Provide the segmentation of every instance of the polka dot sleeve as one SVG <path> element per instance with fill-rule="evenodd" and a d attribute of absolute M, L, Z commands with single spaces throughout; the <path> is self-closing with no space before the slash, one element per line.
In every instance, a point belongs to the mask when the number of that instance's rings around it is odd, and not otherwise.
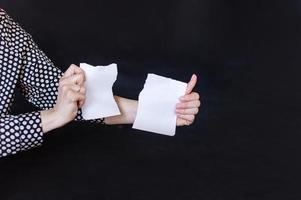
<path fill-rule="evenodd" d="M 1 146 L 0 151 L 0 158 L 11 154 L 15 154 L 20 151 L 22 151 L 41 145 L 43 141 L 43 134 L 41 124 L 40 112 L 33 112 L 31 113 L 22 114 L 14 116 L 8 116 L 0 119 L 0 142 Z"/>
<path fill-rule="evenodd" d="M 19 54 L 21 67 L 19 77 L 18 83 L 17 84 L 23 94 L 27 100 L 39 108 L 44 109 L 42 110 L 53 108 L 56 102 L 57 95 L 58 91 L 58 86 L 59 80 L 62 76 L 63 72 L 53 64 L 51 60 L 46 56 L 42 50 L 40 50 L 33 40 L 31 35 L 29 34 L 19 26 L 19 24 L 14 21 L 6 14 L 5 15 L 4 23 L 7 28 L 6 40 L 13 41 L 13 48 L 17 48 Z M 104 124 L 104 118 L 97 119 L 93 120 L 83 120 L 81 109 L 79 109 L 77 115 L 74 120 L 77 121 L 88 121 L 88 122 Z"/>
<path fill-rule="evenodd" d="M 0 8 L 0 157 L 9 155 L 41 145 L 43 141 L 43 134 L 41 124 L 41 116 L 39 111 L 17 115 L 10 115 L 11 107 L 13 99 L 15 88 L 18 87 L 27 100 L 39 108 L 43 110 L 52 108 L 56 102 L 59 79 L 63 74 L 59 68 L 55 67 L 51 61 L 38 47 L 33 41 L 31 36 L 27 33 L 2 10 Z M 80 109 L 75 119 L 77 121 L 84 121 Z M 95 120 L 89 120 L 89 122 L 104 123 L 104 119 L 97 119 Z"/>

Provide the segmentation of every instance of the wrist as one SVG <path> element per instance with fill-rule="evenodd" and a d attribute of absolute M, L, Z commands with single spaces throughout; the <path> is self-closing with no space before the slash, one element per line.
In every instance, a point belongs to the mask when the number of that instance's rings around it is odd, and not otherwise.
<path fill-rule="evenodd" d="M 53 109 L 45 110 L 41 111 L 42 128 L 43 132 L 46 133 L 52 130 L 60 127 L 63 126 L 62 120 L 60 120 L 60 118 L 55 108 L 51 108 Z"/>
<path fill-rule="evenodd" d="M 109 125 L 118 124 L 132 124 L 134 121 L 136 116 L 138 104 L 138 101 L 124 98 L 118 96 L 114 96 L 120 110 L 121 114 L 121 115 L 116 116 L 108 117 L 105 118 L 105 123 Z"/>

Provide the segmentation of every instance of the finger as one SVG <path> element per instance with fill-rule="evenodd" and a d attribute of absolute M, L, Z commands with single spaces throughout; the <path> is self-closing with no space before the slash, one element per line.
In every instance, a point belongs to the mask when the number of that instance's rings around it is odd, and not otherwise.
<path fill-rule="evenodd" d="M 80 89 L 81 89 L 79 85 L 71 84 L 64 84 L 66 85 L 61 85 L 58 90 L 59 90 L 59 92 L 63 94 L 63 95 L 68 97 L 69 91 L 73 91 L 74 92 L 79 93 Z"/>
<path fill-rule="evenodd" d="M 85 100 L 86 99 L 79 101 L 78 106 L 80 108 L 82 108 L 83 104 L 84 106 Z M 84 95 L 85 95 L 86 91 L 84 87 L 81 87 L 80 91 L 78 92 L 80 93 Z"/>
<path fill-rule="evenodd" d="M 199 100 L 195 100 L 193 101 L 186 102 L 182 103 L 178 103 L 176 106 L 176 109 L 183 109 L 196 108 L 200 107 L 201 104 Z"/>
<path fill-rule="evenodd" d="M 76 74 L 70 77 L 70 81 L 75 84 L 82 85 L 83 85 L 84 81 L 84 74 L 80 73 L 82 74 Z"/>
<path fill-rule="evenodd" d="M 85 96 L 86 92 L 86 89 L 85 88 L 78 85 L 72 84 L 74 85 L 68 85 L 67 87 L 73 91 L 77 93 L 79 93 Z"/>
<path fill-rule="evenodd" d="M 178 117 L 184 120 L 188 121 L 192 123 L 194 121 L 195 117 L 194 115 L 177 115 Z"/>
<path fill-rule="evenodd" d="M 81 100 L 80 102 L 79 100 L 78 107 L 81 108 L 82 108 L 83 104 L 84 106 L 85 100 Z"/>
<path fill-rule="evenodd" d="M 84 72 L 81 68 L 74 64 L 71 64 L 67 70 L 65 72 L 63 76 L 65 77 L 69 77 L 75 74 L 79 74 L 83 73 L 84 75 Z"/>
<path fill-rule="evenodd" d="M 86 94 L 86 90 L 85 87 L 80 86 L 75 84 L 71 84 L 73 85 L 69 85 L 69 88 L 73 90 L 75 92 L 77 92 L 84 95 Z"/>
<path fill-rule="evenodd" d="M 79 93 L 84 94 L 85 96 L 86 93 L 86 91 L 85 87 L 80 87 L 80 89 Z"/>
<path fill-rule="evenodd" d="M 198 113 L 199 109 L 197 108 L 192 108 L 188 109 L 176 109 L 176 114 L 187 115 L 196 115 Z"/>
<path fill-rule="evenodd" d="M 186 95 L 185 95 L 181 97 L 180 96 L 180 101 L 188 101 L 199 100 L 200 97 L 198 93 L 194 92 L 191 93 Z"/>
<path fill-rule="evenodd" d="M 62 85 L 59 89 L 64 93 L 66 93 L 70 90 L 75 91 L 73 92 L 79 93 L 81 91 L 81 87 L 79 85 L 73 84 L 64 84 L 66 85 Z"/>
<path fill-rule="evenodd" d="M 85 100 L 85 95 L 75 91 L 69 87 L 69 89 L 65 92 L 64 97 L 65 98 L 71 102 L 80 101 Z"/>
<path fill-rule="evenodd" d="M 194 73 L 191 78 L 191 79 L 187 85 L 186 91 L 185 94 L 190 94 L 195 86 L 197 82 L 197 77 Z"/>
<path fill-rule="evenodd" d="M 75 92 L 71 90 L 69 90 L 67 94 L 67 98 L 68 98 L 70 102 L 76 102 L 85 100 L 85 95 L 81 94 L 82 93 Z"/>
<path fill-rule="evenodd" d="M 67 77 L 62 78 L 60 81 L 60 85 L 69 84 L 67 85 L 71 84 L 74 84 L 83 85 L 84 81 L 84 75 L 82 74 L 75 74 L 75 75 Z"/>
<path fill-rule="evenodd" d="M 180 126 L 189 125 L 189 123 L 192 123 L 188 121 L 181 118 L 177 118 L 177 124 L 176 122 L 177 126 Z"/>

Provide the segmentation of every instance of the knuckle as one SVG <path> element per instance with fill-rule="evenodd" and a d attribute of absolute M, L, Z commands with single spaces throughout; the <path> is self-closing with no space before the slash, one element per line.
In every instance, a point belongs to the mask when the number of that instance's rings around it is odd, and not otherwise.
<path fill-rule="evenodd" d="M 73 83 L 77 83 L 76 84 L 81 82 L 82 79 L 80 74 L 76 74 L 76 76 L 75 74 L 72 80 L 73 80 Z"/>
<path fill-rule="evenodd" d="M 72 64 L 68 67 L 71 68 L 75 68 L 78 67 L 74 64 Z"/>
<path fill-rule="evenodd" d="M 79 76 L 79 80 L 81 83 L 84 79 L 84 74 L 80 73 Z"/>
<path fill-rule="evenodd" d="M 70 90 L 66 90 L 66 96 L 70 98 L 74 96 L 74 93 Z"/>
<path fill-rule="evenodd" d="M 186 96 L 186 101 L 190 101 L 191 99 L 191 95 L 189 94 L 187 95 Z"/>
<path fill-rule="evenodd" d="M 69 100 L 73 102 L 74 101 L 76 101 L 76 96 L 74 95 L 70 95 L 69 98 Z"/>
<path fill-rule="evenodd" d="M 83 75 L 84 77 L 85 73 L 84 70 L 82 68 L 78 67 L 79 73 Z"/>
<path fill-rule="evenodd" d="M 78 85 L 74 85 L 74 89 L 77 93 L 78 92 L 81 90 L 81 87 Z"/>
<path fill-rule="evenodd" d="M 62 86 L 62 91 L 67 93 L 68 95 L 68 92 L 71 92 L 69 88 L 69 86 L 65 85 Z"/>

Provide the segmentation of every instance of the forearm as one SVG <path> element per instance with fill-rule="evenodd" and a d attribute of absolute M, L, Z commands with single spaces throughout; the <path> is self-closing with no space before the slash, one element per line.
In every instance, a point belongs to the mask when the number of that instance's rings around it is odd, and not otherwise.
<path fill-rule="evenodd" d="M 117 103 L 121 113 L 122 114 L 117 116 L 107 117 L 105 119 L 105 123 L 110 125 L 117 124 L 131 124 L 134 122 L 136 115 L 137 111 L 138 101 L 125 98 L 117 96 L 114 96 L 115 100 Z"/>

